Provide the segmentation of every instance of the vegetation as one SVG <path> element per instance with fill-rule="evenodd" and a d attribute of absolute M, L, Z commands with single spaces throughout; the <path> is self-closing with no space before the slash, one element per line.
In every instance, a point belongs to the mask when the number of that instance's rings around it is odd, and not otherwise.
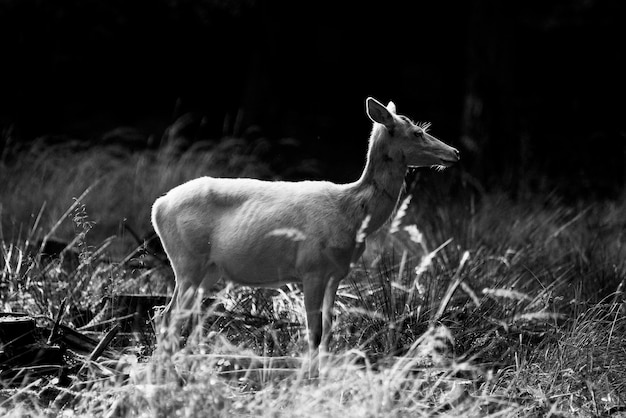
<path fill-rule="evenodd" d="M 297 285 L 271 290 L 226 287 L 193 325 L 184 346 L 163 334 L 155 341 L 117 345 L 118 358 L 91 362 L 63 382 L 53 376 L 4 380 L 0 396 L 0 414 L 4 416 L 412 416 L 446 415 L 455 416 L 588 416 L 623 411 L 626 388 L 626 316 L 623 291 L 626 269 L 626 197 L 610 201 L 561 201 L 556 194 L 513 199 L 505 193 L 482 193 L 467 185 L 460 170 L 451 169 L 435 178 L 423 171 L 393 221 L 368 244 L 368 249 L 338 293 L 330 366 L 319 380 L 306 379 L 306 344 L 302 297 Z M 149 233 L 149 208 L 155 197 L 182 181 L 202 175 L 279 177 L 258 153 L 258 149 L 229 139 L 184 151 L 168 148 L 130 152 L 112 146 L 84 149 L 73 143 L 45 148 L 37 144 L 0 164 L 0 253 L 0 301 L 3 310 L 54 318 L 66 298 L 68 310 L 64 321 L 75 327 L 85 326 L 85 312 L 93 317 L 103 298 L 120 293 L 166 293 L 173 283 L 167 266 L 133 252 L 137 245 L 119 225 L 124 221 L 141 233 Z M 62 259 L 46 260 L 39 240 L 53 237 L 69 243 L 77 258 L 73 264 L 66 250 Z"/>

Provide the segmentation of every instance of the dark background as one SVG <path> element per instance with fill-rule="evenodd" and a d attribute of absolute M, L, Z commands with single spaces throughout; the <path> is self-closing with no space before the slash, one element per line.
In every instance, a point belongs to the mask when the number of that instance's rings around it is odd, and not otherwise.
<path fill-rule="evenodd" d="M 61 0 L 7 0 L 0 2 L 0 122 L 3 140 L 28 141 L 47 134 L 94 142 L 115 128 L 126 126 L 157 139 L 180 115 L 192 115 L 195 139 L 217 139 L 227 135 L 249 137 L 261 135 L 274 139 L 294 137 L 323 164 L 323 177 L 338 181 L 354 180 L 362 167 L 370 123 L 364 113 L 364 99 L 371 95 L 384 102 L 395 100 L 399 112 L 418 120 L 432 122 L 432 134 L 462 150 L 462 171 L 485 186 L 536 191 L 557 190 L 581 196 L 614 195 L 622 190 L 626 176 L 625 82 L 626 1 L 614 0 L 500 1 L 496 0 L 385 2 L 226 0 Z"/>

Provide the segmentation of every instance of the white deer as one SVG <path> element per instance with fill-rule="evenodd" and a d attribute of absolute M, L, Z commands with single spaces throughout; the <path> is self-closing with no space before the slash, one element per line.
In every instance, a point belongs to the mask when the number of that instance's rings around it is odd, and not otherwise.
<path fill-rule="evenodd" d="M 387 107 L 371 97 L 366 100 L 367 114 L 374 123 L 365 168 L 360 178 L 355 183 L 337 184 L 324 181 L 270 182 L 251 179 L 197 178 L 174 188 L 155 202 L 152 211 L 152 222 L 173 267 L 176 283 L 174 294 L 163 314 L 171 316 L 173 309 L 189 309 L 193 300 L 189 295 L 201 288 L 208 289 L 222 277 L 243 285 L 259 287 L 275 287 L 292 282 L 302 283 L 306 313 L 311 372 L 315 374 L 329 345 L 332 323 L 332 310 L 339 282 L 348 274 L 352 262 L 359 258 L 365 248 L 362 239 L 378 229 L 389 219 L 398 202 L 408 167 L 427 166 L 447 167 L 459 160 L 459 152 L 427 133 L 425 128 L 396 113 L 396 106 L 390 101 Z"/>

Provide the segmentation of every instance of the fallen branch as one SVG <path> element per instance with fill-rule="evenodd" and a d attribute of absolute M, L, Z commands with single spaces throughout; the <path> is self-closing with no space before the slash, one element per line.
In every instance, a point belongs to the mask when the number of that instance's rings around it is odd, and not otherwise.
<path fill-rule="evenodd" d="M 110 329 L 104 337 L 98 344 L 94 350 L 93 350 L 88 359 L 91 362 L 96 361 L 108 346 L 115 336 L 119 331 L 121 327 L 118 322 L 111 330 Z"/>

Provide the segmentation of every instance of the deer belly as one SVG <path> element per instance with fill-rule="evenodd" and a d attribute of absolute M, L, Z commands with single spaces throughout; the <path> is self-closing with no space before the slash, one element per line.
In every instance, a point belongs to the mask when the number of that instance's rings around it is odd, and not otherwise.
<path fill-rule="evenodd" d="M 211 260 L 220 267 L 226 278 L 234 282 L 245 285 L 264 287 L 278 287 L 284 284 L 298 281 L 297 262 L 300 243 L 296 241 L 283 239 L 276 237 L 278 239 L 265 239 L 261 242 L 249 239 L 236 244 L 213 246 Z"/>

